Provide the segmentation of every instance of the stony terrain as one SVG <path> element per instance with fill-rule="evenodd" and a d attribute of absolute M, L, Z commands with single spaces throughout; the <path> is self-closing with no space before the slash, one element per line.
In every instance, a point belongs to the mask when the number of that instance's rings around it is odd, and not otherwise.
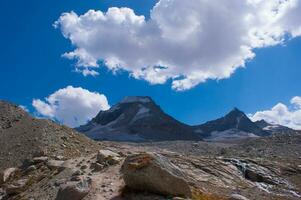
<path fill-rule="evenodd" d="M 51 121 L 32 118 L 20 108 L 6 102 L 0 102 L 0 109 L 0 139 L 1 147 L 0 151 L 1 159 L 0 182 L 0 199 L 5 200 L 82 200 L 172 200 L 190 199 L 198 200 L 296 200 L 301 198 L 301 133 L 274 135 L 269 137 L 245 139 L 230 143 L 179 141 L 139 143 L 113 142 L 95 142 L 66 127 L 58 125 Z"/>
<path fill-rule="evenodd" d="M 1 149 L 0 154 L 0 170 L 14 166 L 18 166 L 23 163 L 26 159 L 30 159 L 35 156 L 41 156 L 46 155 L 52 157 L 59 155 L 69 158 L 76 157 L 88 153 L 97 148 L 97 145 L 91 140 L 75 132 L 74 130 L 67 127 L 58 125 L 50 120 L 36 119 L 27 114 L 24 110 L 15 105 L 0 100 L 0 145 Z"/>

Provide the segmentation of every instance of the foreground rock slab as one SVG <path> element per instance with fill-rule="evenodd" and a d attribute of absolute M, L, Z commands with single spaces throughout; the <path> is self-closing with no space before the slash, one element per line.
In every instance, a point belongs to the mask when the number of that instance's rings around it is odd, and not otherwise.
<path fill-rule="evenodd" d="M 178 167 L 169 162 L 166 158 L 161 155 L 157 154 L 142 153 L 128 156 L 124 162 L 121 169 L 126 186 L 132 189 L 137 190 L 151 192 L 160 194 L 165 195 L 182 196 L 187 197 L 191 197 L 191 191 L 189 186 L 185 179 L 183 174 Z"/>

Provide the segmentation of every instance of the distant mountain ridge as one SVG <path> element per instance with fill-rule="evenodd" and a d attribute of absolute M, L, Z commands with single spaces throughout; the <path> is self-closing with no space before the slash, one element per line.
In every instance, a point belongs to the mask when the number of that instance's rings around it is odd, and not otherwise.
<path fill-rule="evenodd" d="M 196 126 L 192 126 L 182 123 L 168 115 L 149 97 L 145 96 L 132 96 L 130 97 L 126 97 L 107 111 L 100 111 L 97 116 L 85 125 L 78 127 L 77 130 L 83 133 L 92 139 L 101 140 L 132 141 L 152 141 L 175 140 L 219 140 L 240 139 L 252 137 L 257 137 L 268 136 L 281 130 L 283 132 L 290 131 L 293 130 L 279 125 L 277 129 L 268 129 L 273 126 L 270 124 L 264 124 L 257 122 L 252 122 L 245 113 L 236 108 L 235 108 L 223 117 Z"/>
<path fill-rule="evenodd" d="M 91 120 L 88 124 L 78 127 L 77 130 L 94 139 L 99 140 L 135 141 L 151 141 L 174 140 L 201 140 L 201 137 L 196 133 L 195 133 L 193 128 L 176 120 L 163 112 L 161 108 L 149 97 L 141 96 L 135 96 L 133 97 L 126 97 L 121 101 L 106 111 L 100 111 L 96 117 Z"/>
<path fill-rule="evenodd" d="M 236 108 L 235 108 L 223 117 L 219 118 L 215 120 L 209 121 L 201 125 L 195 126 L 195 128 L 196 132 L 200 133 L 204 138 L 216 140 L 217 139 L 225 139 L 249 137 L 267 136 L 270 134 L 259 127 L 246 116 L 245 113 Z"/>
<path fill-rule="evenodd" d="M 255 124 L 259 127 L 268 132 L 272 134 L 280 134 L 295 133 L 296 131 L 296 130 L 289 128 L 288 127 L 277 124 L 273 124 L 269 123 L 264 120 L 258 120 L 260 121 L 256 121 Z"/>

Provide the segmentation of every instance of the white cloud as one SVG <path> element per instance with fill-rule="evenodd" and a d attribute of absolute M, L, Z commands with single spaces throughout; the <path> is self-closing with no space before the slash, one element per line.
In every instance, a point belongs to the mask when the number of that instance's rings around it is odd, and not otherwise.
<path fill-rule="evenodd" d="M 26 112 L 29 112 L 28 108 L 26 106 L 20 105 L 18 106 Z"/>
<path fill-rule="evenodd" d="M 131 8 L 109 8 L 107 12 L 91 10 L 82 15 L 78 15 L 74 12 L 64 13 L 54 25 L 61 29 L 64 36 L 69 39 L 76 48 L 75 50 L 64 54 L 66 58 L 77 60 L 76 69 L 86 75 L 96 75 L 96 70 L 99 66 L 99 62 L 103 63 L 111 70 L 126 70 L 134 77 L 138 79 L 144 79 L 153 84 L 164 84 L 168 79 L 172 79 L 172 87 L 176 90 L 185 90 L 193 87 L 209 79 L 219 79 L 228 78 L 238 67 L 244 67 L 246 62 L 255 56 L 253 49 L 285 43 L 285 38 L 293 38 L 301 35 L 301 0 L 188 0 L 160 0 L 151 11 L 150 19 L 146 20 L 144 16 L 137 16 Z"/>
<path fill-rule="evenodd" d="M 106 96 L 102 94 L 95 92 L 91 92 L 87 90 L 80 87 L 74 88 L 76 87 L 69 86 L 59 90 L 50 95 L 44 100 L 34 99 L 32 103 L 33 106 L 41 116 L 48 117 L 52 119 L 55 119 L 68 126 L 75 127 L 84 124 L 89 120 L 96 116 L 100 110 L 106 110 L 110 107 L 107 100 Z"/>
<path fill-rule="evenodd" d="M 292 98 L 290 102 L 292 104 L 288 106 L 284 104 L 280 103 L 279 103 L 272 108 L 273 109 L 262 111 L 257 112 L 253 115 L 250 115 L 250 118 L 254 121 L 260 120 L 263 119 L 270 123 L 278 124 L 286 126 L 294 129 L 301 130 L 301 97 L 297 96 L 293 98 Z"/>

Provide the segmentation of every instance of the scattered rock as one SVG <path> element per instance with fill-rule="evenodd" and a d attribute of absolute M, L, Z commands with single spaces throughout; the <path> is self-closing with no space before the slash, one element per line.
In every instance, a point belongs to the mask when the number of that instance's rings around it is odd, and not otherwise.
<path fill-rule="evenodd" d="M 87 180 L 83 180 L 79 182 L 72 181 L 65 184 L 61 185 L 59 190 L 57 194 L 56 200 L 80 200 L 84 198 L 89 192 L 90 190 L 90 186 Z"/>
<path fill-rule="evenodd" d="M 91 168 L 93 172 L 97 172 L 101 171 L 104 167 L 105 166 L 99 163 L 92 163 L 90 167 Z"/>
<path fill-rule="evenodd" d="M 44 156 L 40 157 L 37 157 L 33 158 L 33 163 L 36 164 L 40 163 L 44 163 L 48 161 L 48 157 Z"/>
<path fill-rule="evenodd" d="M 153 154 L 144 153 L 131 155 L 127 157 L 122 166 L 121 171 L 126 185 L 130 188 L 137 190 L 152 192 L 165 195 L 169 195 L 190 197 L 191 193 L 190 188 L 188 184 L 185 180 L 184 176 L 180 169 L 171 163 L 164 157 L 158 154 Z"/>
<path fill-rule="evenodd" d="M 80 176 L 72 176 L 70 180 L 73 181 L 78 181 L 82 180 L 82 177 Z"/>
<path fill-rule="evenodd" d="M 56 180 L 54 184 L 55 186 L 59 186 L 65 183 L 67 181 L 64 179 L 58 179 L 60 180 Z"/>
<path fill-rule="evenodd" d="M 84 165 L 79 168 L 82 170 L 88 169 L 86 168 L 89 166 L 86 165 Z"/>
<path fill-rule="evenodd" d="M 22 179 L 18 180 L 14 182 L 13 183 L 6 186 L 6 193 L 9 195 L 21 193 L 25 188 L 26 185 L 28 181 L 28 179 Z"/>
<path fill-rule="evenodd" d="M 64 160 L 64 156 L 61 156 L 59 155 L 54 158 L 57 160 Z"/>
<path fill-rule="evenodd" d="M 120 160 L 119 154 L 116 153 L 112 151 L 108 150 L 99 150 L 98 154 L 97 155 L 97 162 L 100 163 L 105 163 L 109 165 L 113 165 L 119 163 L 121 159 Z"/>
<path fill-rule="evenodd" d="M 249 200 L 249 199 L 241 195 L 237 194 L 233 194 L 231 195 L 229 200 Z"/>
<path fill-rule="evenodd" d="M 53 170 L 57 170 L 61 171 L 65 169 L 64 162 L 65 161 L 50 160 L 47 162 L 47 166 L 51 169 Z"/>
<path fill-rule="evenodd" d="M 27 174 L 36 170 L 37 169 L 35 165 L 32 165 L 30 166 L 25 170 L 25 174 Z"/>
<path fill-rule="evenodd" d="M 7 169 L 3 170 L 5 171 L 0 172 L 0 184 L 2 184 L 6 182 L 9 178 L 15 174 L 16 171 L 17 173 L 18 169 L 16 168 L 9 168 Z"/>
<path fill-rule="evenodd" d="M 76 170 L 72 175 L 73 176 L 78 176 L 82 173 L 81 172 L 80 170 Z"/>

